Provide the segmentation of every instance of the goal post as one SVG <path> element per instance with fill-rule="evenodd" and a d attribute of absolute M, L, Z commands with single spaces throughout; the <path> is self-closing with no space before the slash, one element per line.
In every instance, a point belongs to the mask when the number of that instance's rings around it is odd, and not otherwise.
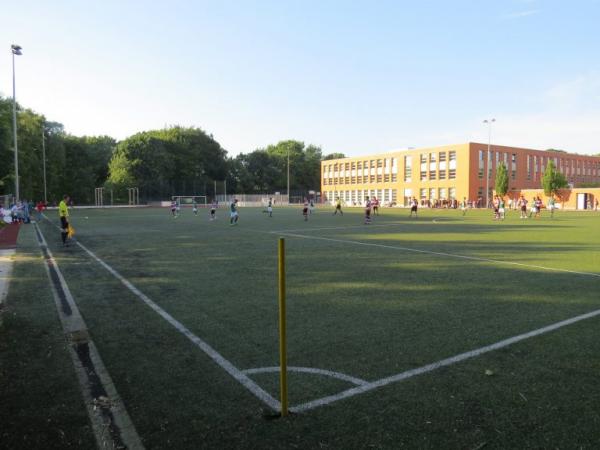
<path fill-rule="evenodd" d="M 207 196 L 172 196 L 172 201 L 175 201 L 179 207 L 183 208 L 186 207 L 191 207 L 195 204 L 200 208 L 206 208 L 208 204 L 207 200 Z"/>

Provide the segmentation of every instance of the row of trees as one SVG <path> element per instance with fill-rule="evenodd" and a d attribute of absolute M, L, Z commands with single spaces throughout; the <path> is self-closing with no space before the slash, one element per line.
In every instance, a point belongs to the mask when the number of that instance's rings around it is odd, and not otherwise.
<path fill-rule="evenodd" d="M 320 147 L 290 140 L 242 154 L 232 158 L 211 135 L 198 128 L 175 127 L 138 133 L 119 142 L 109 136 L 81 137 L 66 133 L 62 124 L 48 121 L 44 116 L 18 106 L 18 136 L 20 184 L 21 198 L 36 200 L 44 199 L 42 140 L 45 144 L 46 161 L 47 197 L 50 203 L 58 200 L 66 192 L 78 203 L 93 203 L 95 187 L 104 187 L 112 191 L 117 201 L 127 199 L 126 188 L 139 187 L 141 199 L 166 199 L 173 195 L 214 195 L 214 180 L 222 186 L 226 182 L 228 192 L 245 193 L 261 193 L 286 192 L 289 159 L 290 191 L 303 192 L 320 188 L 320 160 L 344 156 L 340 154 L 323 155 Z M 12 99 L 0 97 L 0 194 L 14 193 L 14 164 L 12 120 Z"/>
<path fill-rule="evenodd" d="M 549 197 L 556 194 L 558 190 L 568 187 L 568 182 L 564 174 L 556 170 L 556 167 L 553 159 L 549 159 L 548 163 L 543 174 L 541 182 L 541 187 L 543 188 L 545 195 Z M 509 187 L 509 181 L 508 172 L 505 164 L 502 162 L 498 165 L 495 181 L 495 190 L 498 195 L 504 196 L 508 193 Z"/>
<path fill-rule="evenodd" d="M 44 187 L 43 182 L 43 148 L 45 144 L 48 201 L 58 200 L 62 194 L 68 192 L 81 202 L 91 202 L 94 197 L 94 187 L 101 186 L 108 177 L 108 165 L 116 143 L 114 139 L 108 136 L 88 137 L 79 137 L 67 134 L 60 123 L 47 121 L 44 116 L 18 106 L 17 122 L 18 136 L 20 189 L 21 199 L 43 200 Z M 12 99 L 0 97 L 0 194 L 14 193 L 14 164 L 12 114 Z"/>

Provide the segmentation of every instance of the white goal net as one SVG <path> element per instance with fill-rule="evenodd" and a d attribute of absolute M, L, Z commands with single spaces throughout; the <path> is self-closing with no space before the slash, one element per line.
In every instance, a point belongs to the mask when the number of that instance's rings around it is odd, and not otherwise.
<path fill-rule="evenodd" d="M 198 208 L 207 208 L 207 196 L 172 196 L 172 201 L 176 201 L 178 206 L 182 208 L 187 207 L 191 208 L 195 206 Z"/>

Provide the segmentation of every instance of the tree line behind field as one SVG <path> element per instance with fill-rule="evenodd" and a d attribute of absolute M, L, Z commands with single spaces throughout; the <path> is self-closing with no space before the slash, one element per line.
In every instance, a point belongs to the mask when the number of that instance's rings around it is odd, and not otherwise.
<path fill-rule="evenodd" d="M 223 193 L 226 185 L 227 192 L 252 194 L 286 192 L 288 156 L 290 163 L 290 192 L 306 192 L 320 189 L 320 160 L 342 157 L 339 153 L 324 156 L 320 147 L 293 140 L 288 140 L 233 157 L 210 135 L 199 128 L 174 126 L 169 128 L 139 132 L 119 142 L 109 136 L 75 136 L 66 132 L 62 124 L 49 121 L 42 115 L 17 105 L 17 115 L 20 198 L 36 201 L 44 199 L 42 135 L 44 136 L 46 160 L 47 197 L 51 204 L 68 192 L 77 204 L 92 204 L 95 198 L 95 187 L 105 187 L 105 196 L 112 190 L 115 202 L 128 201 L 127 188 L 138 187 L 141 201 L 168 199 L 173 195 L 214 195 L 215 181 L 219 195 Z M 12 98 L 0 97 L 0 194 L 14 194 L 14 166 L 12 112 Z"/>

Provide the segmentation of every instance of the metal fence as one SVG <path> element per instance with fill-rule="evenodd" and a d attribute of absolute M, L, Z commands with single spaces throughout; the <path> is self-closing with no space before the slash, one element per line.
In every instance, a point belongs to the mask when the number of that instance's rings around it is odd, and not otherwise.
<path fill-rule="evenodd" d="M 217 195 L 217 201 L 222 204 L 227 204 L 236 199 L 238 200 L 238 204 L 242 207 L 257 207 L 266 206 L 271 198 L 272 199 L 274 206 L 279 205 L 286 205 L 289 203 L 287 195 L 277 194 L 228 194 L 226 195 Z"/>

